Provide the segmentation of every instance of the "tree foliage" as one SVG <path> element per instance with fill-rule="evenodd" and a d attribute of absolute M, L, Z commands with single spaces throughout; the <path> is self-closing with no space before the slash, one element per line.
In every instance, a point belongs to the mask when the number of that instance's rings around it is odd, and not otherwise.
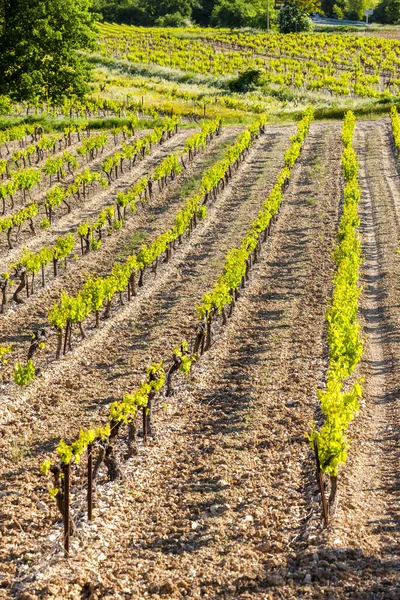
<path fill-rule="evenodd" d="M 89 12 L 92 0 L 29 0 L 0 0 L 0 94 L 6 94 L 17 100 L 45 100 L 51 102 L 59 102 L 66 96 L 76 95 L 82 96 L 89 90 L 86 82 L 90 79 L 88 68 L 83 58 L 77 54 L 76 50 L 93 47 L 95 43 L 94 24 L 94 15 Z"/>
<path fill-rule="evenodd" d="M 263 0 L 216 0 L 211 15 L 210 24 L 217 27 L 225 27 L 236 28 L 248 26 L 253 27 L 266 27 L 266 2 Z M 273 6 L 270 1 L 270 11 L 273 12 Z"/>
<path fill-rule="evenodd" d="M 155 25 L 164 26 L 187 26 L 191 21 L 202 26 L 212 25 L 232 28 L 248 26 L 265 28 L 266 24 L 266 0 L 94 0 L 92 10 L 96 11 L 102 15 L 103 19 L 109 22 L 126 23 L 141 26 Z M 275 15 L 273 0 L 269 0 L 270 21 L 272 21 Z"/>
<path fill-rule="evenodd" d="M 382 0 L 377 6 L 374 11 L 373 17 L 374 21 L 384 24 L 400 24 L 400 0 Z"/>
<path fill-rule="evenodd" d="M 112 22 L 126 23 L 144 26 L 152 25 L 167 26 L 181 26 L 188 25 L 194 9 L 200 7 L 200 2 L 196 0 L 94 0 L 92 7 L 92 11 L 100 13 L 105 20 Z"/>
<path fill-rule="evenodd" d="M 313 25 L 309 15 L 310 13 L 298 2 L 287 2 L 279 12 L 278 20 L 279 24 L 280 33 L 290 33 L 306 31 L 312 31 Z"/>
<path fill-rule="evenodd" d="M 321 6 L 321 2 L 318 0 L 287 0 L 286 4 L 290 4 L 306 14 L 309 15 L 320 10 Z"/>
<path fill-rule="evenodd" d="M 367 0 L 347 0 L 346 5 L 346 9 L 345 14 L 348 19 L 355 20 L 362 20 L 364 16 L 364 10 L 367 8 L 368 4 Z"/>
<path fill-rule="evenodd" d="M 236 28 L 247 27 L 266 28 L 267 22 L 266 0 L 92 0 L 93 4 L 91 10 L 100 14 L 102 19 L 108 22 L 124 23 L 142 26 L 186 27 L 195 24 L 205 27 L 210 26 Z M 319 12 L 329 17 L 345 18 L 358 20 L 363 18 L 364 9 L 374 7 L 376 0 L 285 0 L 279 17 L 273 1 L 269 0 L 269 24 L 279 23 L 282 32 L 311 31 L 311 22 L 307 17 L 314 12 Z M 384 23 L 400 23 L 400 0 L 381 0 L 374 14 L 374 20 Z"/>

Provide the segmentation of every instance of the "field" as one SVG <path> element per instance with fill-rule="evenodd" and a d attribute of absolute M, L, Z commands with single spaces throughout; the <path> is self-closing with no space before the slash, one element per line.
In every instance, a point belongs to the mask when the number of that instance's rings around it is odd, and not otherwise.
<path fill-rule="evenodd" d="M 399 430 L 400 282 L 400 122 L 395 103 L 400 85 L 400 41 L 325 34 L 285 36 L 210 30 L 154 30 L 104 24 L 99 26 L 100 50 L 89 58 L 95 66 L 93 92 L 84 104 L 73 99 L 61 106 L 9 104 L 0 121 L 0 305 L 1 414 L 0 419 L 0 598 L 37 599 L 220 598 L 233 599 L 399 599 Z M 248 68 L 265 74 L 263 85 L 240 90 Z"/>

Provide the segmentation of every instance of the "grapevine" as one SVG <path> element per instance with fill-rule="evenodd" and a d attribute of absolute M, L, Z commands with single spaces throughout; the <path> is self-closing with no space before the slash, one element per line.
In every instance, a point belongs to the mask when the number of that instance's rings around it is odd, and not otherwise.
<path fill-rule="evenodd" d="M 206 204 L 211 197 L 216 197 L 217 192 L 225 185 L 225 179 L 231 175 L 233 168 L 237 168 L 241 158 L 263 128 L 265 123 L 265 117 L 261 117 L 258 121 L 238 136 L 237 142 L 227 149 L 224 158 L 204 172 L 201 182 L 200 192 L 187 200 L 185 206 L 176 216 L 174 227 L 160 235 L 150 246 L 144 244 L 137 255 L 130 255 L 123 264 L 115 264 L 110 275 L 103 278 L 96 278 L 95 283 L 89 278 L 90 286 L 95 285 L 96 291 L 96 302 L 93 306 L 91 293 L 89 293 L 85 284 L 80 292 L 75 297 L 71 297 L 64 293 L 59 304 L 54 304 L 48 316 L 50 324 L 58 330 L 60 340 L 64 331 L 63 353 L 71 346 L 71 335 L 73 323 L 78 323 L 83 337 L 84 335 L 83 322 L 90 314 L 95 313 L 97 327 L 99 322 L 99 310 L 105 304 L 105 318 L 110 315 L 112 298 L 118 293 L 121 298 L 121 293 L 126 289 L 128 293 L 128 299 L 135 294 L 134 283 L 135 273 L 139 271 L 139 287 L 143 282 L 143 278 L 146 268 L 157 262 L 164 252 L 168 262 L 172 243 L 176 240 L 180 240 L 184 232 L 196 224 L 197 213 L 202 204 Z M 89 228 L 83 225 L 81 231 L 81 236 L 90 235 Z M 58 359 L 63 349 L 59 340 L 57 355 Z"/>
<path fill-rule="evenodd" d="M 348 385 L 348 379 L 353 373 L 362 356 L 363 343 L 357 318 L 360 289 L 358 282 L 360 273 L 361 257 L 361 245 L 358 234 L 359 218 L 357 208 L 361 194 L 358 178 L 358 162 L 352 146 L 352 141 L 355 124 L 354 114 L 348 112 L 344 121 L 342 138 L 344 145 L 342 160 L 342 168 L 345 181 L 343 213 L 339 225 L 337 236 L 338 243 L 334 255 L 336 266 L 336 272 L 334 276 L 332 300 L 327 312 L 329 355 L 329 362 L 326 389 L 318 391 L 318 396 L 325 419 L 323 424 L 319 429 L 315 422 L 309 435 L 310 445 L 317 441 L 321 470 L 331 476 L 331 489 L 330 506 L 334 504 L 336 497 L 338 469 L 346 462 L 349 443 L 347 432 L 349 425 L 359 410 L 359 403 L 362 393 L 362 378 Z"/>

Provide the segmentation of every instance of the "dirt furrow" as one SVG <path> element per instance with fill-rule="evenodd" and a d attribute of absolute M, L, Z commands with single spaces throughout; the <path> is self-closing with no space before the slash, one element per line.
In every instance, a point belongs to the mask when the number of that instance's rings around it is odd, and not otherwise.
<path fill-rule="evenodd" d="M 340 126 L 314 125 L 293 176 L 280 217 L 275 225 L 271 239 L 225 331 L 195 368 L 192 382 L 181 385 L 175 398 L 157 414 L 158 438 L 129 464 L 124 483 L 100 486 L 97 499 L 97 526 L 86 532 L 68 565 L 52 560 L 51 579 L 43 572 L 44 558 L 38 557 L 25 580 L 24 589 L 47 591 L 47 597 L 55 597 L 62 584 L 65 598 L 72 598 L 88 584 L 98 598 L 126 597 L 137 598 L 167 594 L 174 598 L 280 598 L 297 597 L 298 581 L 288 566 L 309 543 L 306 525 L 310 509 L 307 488 L 312 470 L 312 456 L 303 435 L 318 406 L 314 389 L 323 380 L 325 366 L 324 317 L 333 271 L 331 254 L 337 222 L 340 197 Z M 58 526 L 47 542 L 49 551 L 60 535 Z M 300 569 L 301 582 L 307 574 Z M 117 564 L 123 554 L 124 565 Z M 231 236 L 229 224 L 225 235 Z"/>
<path fill-rule="evenodd" d="M 78 291 L 89 275 L 107 275 L 117 259 L 122 260 L 146 242 L 150 242 L 172 225 L 176 214 L 183 205 L 187 195 L 181 191 L 192 179 L 195 174 L 201 172 L 221 156 L 225 146 L 233 141 L 238 133 L 236 129 L 227 129 L 212 141 L 206 152 L 199 154 L 183 173 L 160 194 L 156 194 L 150 206 L 138 207 L 138 212 L 127 219 L 122 229 L 114 233 L 112 237 L 105 239 L 99 251 L 92 252 L 76 260 L 71 260 L 67 270 L 60 270 L 59 276 L 55 279 L 48 278 L 45 288 L 40 288 L 40 283 L 36 281 L 36 293 L 19 306 L 10 304 L 10 308 L 0 320 L 0 339 L 4 344 L 14 343 L 14 359 L 26 360 L 27 344 L 34 329 L 47 326 L 47 314 L 54 301 L 58 301 L 63 290 L 67 290 L 71 296 Z M 38 367 L 45 368 L 48 360 L 44 355 L 34 358 Z M 48 343 L 49 357 L 54 355 L 55 336 Z M 4 373 L 3 380 L 8 379 Z"/>
<path fill-rule="evenodd" d="M 23 248 L 27 248 L 32 251 L 36 251 L 46 244 L 53 245 L 57 237 L 77 230 L 78 225 L 88 219 L 95 217 L 102 209 L 115 201 L 116 193 L 133 184 L 136 180 L 151 170 L 172 151 L 178 151 L 182 149 L 185 141 L 195 130 L 186 129 L 179 132 L 161 146 L 154 148 L 152 153 L 146 156 L 142 161 L 138 161 L 132 169 L 125 171 L 123 175 L 113 182 L 106 188 L 97 187 L 94 195 L 78 206 L 72 208 L 71 212 L 54 221 L 52 227 L 33 236 L 28 228 L 20 233 L 20 241 L 12 250 L 8 250 L 5 232 L 0 241 L 1 258 L 0 263 L 0 271 L 5 271 L 13 261 L 17 260 L 21 253 Z M 92 163 L 91 168 L 95 170 Z M 46 216 L 43 211 L 43 218 Z"/>
<path fill-rule="evenodd" d="M 399 549 L 400 483 L 398 475 L 400 427 L 400 419 L 398 407 L 400 339 L 398 334 L 400 323 L 400 258 L 396 252 L 400 247 L 400 230 L 398 216 L 400 204 L 400 183 L 395 156 L 392 150 L 388 120 L 371 123 L 359 123 L 356 130 L 355 147 L 360 163 L 360 177 L 362 196 L 359 208 L 364 260 L 362 271 L 363 292 L 361 298 L 360 313 L 364 328 L 365 341 L 364 356 L 359 372 L 365 377 L 364 396 L 359 413 L 350 429 L 351 442 L 348 461 L 339 478 L 340 499 L 338 511 L 324 540 L 317 550 L 322 560 L 339 562 L 341 566 L 340 578 L 336 585 L 338 594 L 345 594 L 349 598 L 371 600 L 378 598 L 393 599 L 400 597 L 400 553 Z"/>
<path fill-rule="evenodd" d="M 38 481 L 37 466 L 39 457 L 54 447 L 55 438 L 77 432 L 79 427 L 99 419 L 105 405 L 135 385 L 150 360 L 171 357 L 171 348 L 193 329 L 196 302 L 210 286 L 220 271 L 224 255 L 234 243 L 238 243 L 249 225 L 251 217 L 255 215 L 264 197 L 268 194 L 283 163 L 283 153 L 289 142 L 290 128 L 272 128 L 255 145 L 231 184 L 209 210 L 208 218 L 195 230 L 188 244 L 183 245 L 164 269 L 160 268 L 159 279 L 146 287 L 136 300 L 126 307 L 95 336 L 56 367 L 34 383 L 25 398 L 31 401 L 25 406 L 27 421 L 16 415 L 21 420 L 15 437 L 14 427 L 9 427 L 3 441 L 8 449 L 23 446 L 19 475 L 10 469 L 5 460 L 2 464 L 7 499 L 31 503 L 28 521 L 24 520 L 23 529 L 31 519 L 39 516 L 32 496 L 18 498 L 18 487 L 26 485 L 31 489 L 44 489 L 44 481 Z M 37 529 L 28 527 L 27 538 Z M 43 531 L 43 513 L 41 517 Z"/>

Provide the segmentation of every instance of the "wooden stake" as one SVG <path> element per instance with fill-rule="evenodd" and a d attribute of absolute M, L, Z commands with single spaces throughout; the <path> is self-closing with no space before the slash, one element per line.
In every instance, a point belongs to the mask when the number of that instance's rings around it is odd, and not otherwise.
<path fill-rule="evenodd" d="M 147 443 L 147 407 L 143 407 L 143 439 L 144 443 Z"/>
<path fill-rule="evenodd" d="M 64 521 L 64 555 L 66 558 L 69 556 L 70 540 L 70 464 L 63 464 L 64 484 L 64 515 L 63 513 Z"/>
<path fill-rule="evenodd" d="M 87 501 L 88 517 L 88 521 L 91 521 L 93 517 L 92 515 L 93 503 L 93 469 L 92 465 L 93 461 L 93 447 L 91 443 L 88 446 L 88 488 Z"/>
<path fill-rule="evenodd" d="M 328 525 L 328 511 L 324 487 L 323 482 L 322 472 L 320 466 L 319 456 L 318 449 L 318 444 L 317 440 L 314 440 L 314 448 L 316 463 L 316 471 L 317 481 L 321 496 L 322 505 L 325 527 L 329 526 Z"/>

